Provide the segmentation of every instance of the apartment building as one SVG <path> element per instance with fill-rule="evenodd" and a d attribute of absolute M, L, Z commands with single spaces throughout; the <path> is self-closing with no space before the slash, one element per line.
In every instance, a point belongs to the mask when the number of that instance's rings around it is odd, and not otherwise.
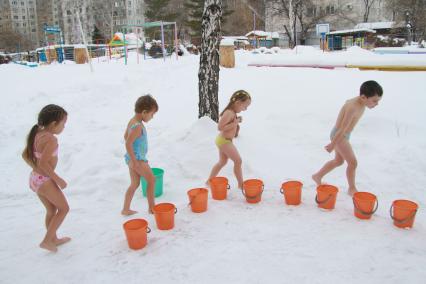
<path fill-rule="evenodd" d="M 37 18 L 36 4 L 36 0 L 0 0 L 0 32 L 3 33 L 10 31 L 12 31 L 22 35 L 28 39 L 31 43 L 36 44 L 39 42 Z"/>

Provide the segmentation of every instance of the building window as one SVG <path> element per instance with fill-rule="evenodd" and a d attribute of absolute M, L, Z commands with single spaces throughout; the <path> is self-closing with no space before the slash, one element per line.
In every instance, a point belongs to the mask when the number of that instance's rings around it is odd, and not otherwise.
<path fill-rule="evenodd" d="M 25 20 L 25 16 L 21 16 L 23 17 L 21 18 Z"/>
<path fill-rule="evenodd" d="M 67 15 L 71 15 L 72 14 L 70 10 L 67 10 L 67 13 L 66 11 Z"/>
<path fill-rule="evenodd" d="M 17 1 L 12 1 L 12 5 L 17 5 Z"/>
<path fill-rule="evenodd" d="M 22 0 L 21 2 L 21 6 L 25 6 L 25 4 Z"/>
<path fill-rule="evenodd" d="M 36 29 L 32 29 L 32 32 L 36 32 Z"/>
<path fill-rule="evenodd" d="M 315 17 L 316 15 L 316 7 L 311 7 L 307 9 L 307 16 L 310 17 Z"/>
<path fill-rule="evenodd" d="M 13 16 L 14 19 L 18 19 L 19 17 L 15 15 L 16 16 Z"/>

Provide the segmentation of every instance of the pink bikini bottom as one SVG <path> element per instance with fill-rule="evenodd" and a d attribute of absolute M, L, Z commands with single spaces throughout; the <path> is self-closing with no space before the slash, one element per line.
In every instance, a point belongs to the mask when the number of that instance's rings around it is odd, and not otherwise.
<path fill-rule="evenodd" d="M 30 175 L 29 182 L 30 188 L 36 193 L 37 193 L 39 189 L 46 181 L 50 180 L 50 177 L 47 177 L 40 174 L 34 171 L 32 171 Z"/>

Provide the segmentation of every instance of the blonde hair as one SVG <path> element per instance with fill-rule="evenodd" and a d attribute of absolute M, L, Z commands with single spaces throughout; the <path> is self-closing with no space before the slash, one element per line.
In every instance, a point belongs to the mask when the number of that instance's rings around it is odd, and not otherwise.
<path fill-rule="evenodd" d="M 250 94 L 246 91 L 242 90 L 235 91 L 232 95 L 228 104 L 225 108 L 220 114 L 221 117 L 225 111 L 232 108 L 234 104 L 238 101 L 244 102 L 248 100 L 251 100 L 251 98 Z"/>

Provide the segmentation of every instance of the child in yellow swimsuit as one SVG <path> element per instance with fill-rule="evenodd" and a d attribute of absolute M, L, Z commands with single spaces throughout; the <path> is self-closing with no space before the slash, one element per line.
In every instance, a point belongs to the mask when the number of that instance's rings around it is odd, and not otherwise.
<path fill-rule="evenodd" d="M 242 160 L 238 151 L 232 141 L 232 139 L 238 135 L 239 125 L 242 121 L 242 118 L 236 115 L 242 111 L 245 111 L 251 103 L 251 98 L 247 91 L 240 90 L 234 93 L 231 97 L 230 101 L 221 114 L 218 125 L 218 129 L 220 132 L 215 141 L 219 151 L 219 161 L 213 166 L 208 180 L 216 176 L 225 165 L 230 158 L 234 163 L 234 173 L 238 182 L 238 188 L 242 188 L 243 183 L 242 168 Z"/>

